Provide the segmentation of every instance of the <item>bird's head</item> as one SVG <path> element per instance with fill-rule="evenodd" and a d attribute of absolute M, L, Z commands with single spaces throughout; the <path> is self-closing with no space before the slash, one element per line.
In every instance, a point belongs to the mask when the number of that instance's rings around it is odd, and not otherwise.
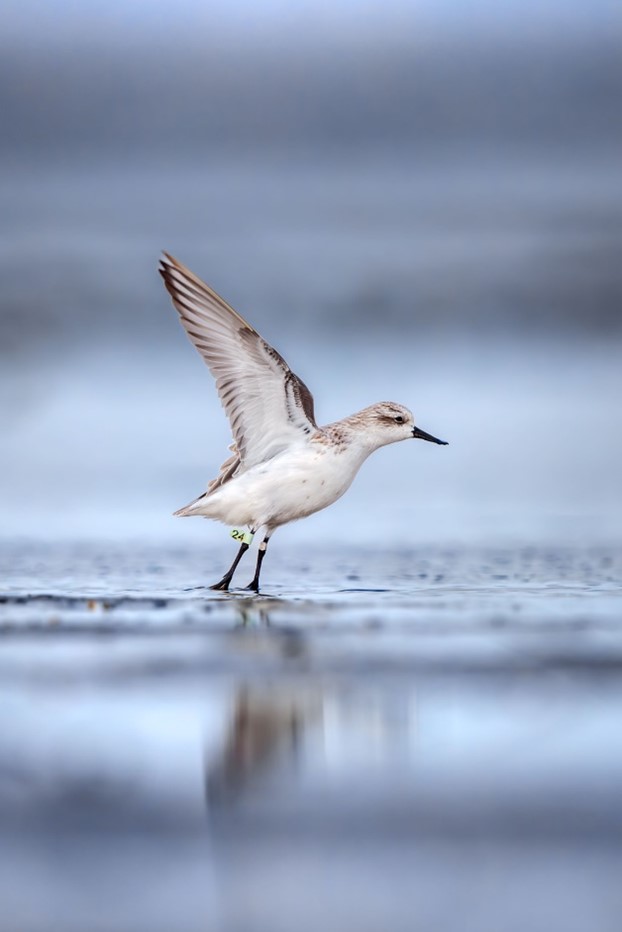
<path fill-rule="evenodd" d="M 447 443 L 431 435 L 417 427 L 412 412 L 404 406 L 394 402 L 380 402 L 359 413 L 364 419 L 367 428 L 374 437 L 377 446 L 381 446 L 402 440 L 411 439 L 421 439 L 438 444 L 443 445 Z"/>

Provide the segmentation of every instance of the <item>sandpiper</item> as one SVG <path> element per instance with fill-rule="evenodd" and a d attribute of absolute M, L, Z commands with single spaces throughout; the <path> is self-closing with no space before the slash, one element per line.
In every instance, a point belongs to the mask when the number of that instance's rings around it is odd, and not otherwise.
<path fill-rule="evenodd" d="M 254 577 L 246 588 L 258 593 L 261 566 L 274 529 L 328 507 L 346 492 L 366 457 L 382 446 L 414 437 L 442 445 L 446 443 L 418 428 L 409 409 L 395 402 L 381 402 L 320 428 L 315 421 L 313 397 L 304 383 L 294 374 L 280 354 L 264 340 L 245 319 L 179 261 L 164 252 L 159 271 L 188 336 L 209 366 L 232 431 L 231 455 L 223 464 L 218 475 L 198 498 L 174 513 L 178 516 L 202 516 L 235 526 L 231 535 L 241 543 L 230 569 L 211 589 L 227 591 L 239 563 L 260 527 L 265 532 L 259 547 Z"/>

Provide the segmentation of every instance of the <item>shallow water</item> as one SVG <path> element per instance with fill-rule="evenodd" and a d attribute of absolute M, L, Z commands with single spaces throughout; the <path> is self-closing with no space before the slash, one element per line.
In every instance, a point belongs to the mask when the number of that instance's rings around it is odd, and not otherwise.
<path fill-rule="evenodd" d="M 266 593 L 258 597 L 196 588 L 220 574 L 224 554 L 178 548 L 22 545 L 1 548 L 0 669 L 3 721 L 0 737 L 1 926 L 8 929 L 257 930 L 357 929 L 618 930 L 620 911 L 622 745 L 619 739 L 622 704 L 622 553 L 618 548 L 446 548 L 394 552 L 310 550 L 303 558 L 275 548 L 266 567 Z"/>

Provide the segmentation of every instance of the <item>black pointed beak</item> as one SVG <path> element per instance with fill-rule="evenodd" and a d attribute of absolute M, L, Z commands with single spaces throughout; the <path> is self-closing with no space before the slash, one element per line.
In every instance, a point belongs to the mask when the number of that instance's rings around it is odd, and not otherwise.
<path fill-rule="evenodd" d="M 448 445 L 446 441 L 441 440 L 415 426 L 414 425 L 412 434 L 413 438 L 425 440 L 434 443 L 441 445 Z"/>

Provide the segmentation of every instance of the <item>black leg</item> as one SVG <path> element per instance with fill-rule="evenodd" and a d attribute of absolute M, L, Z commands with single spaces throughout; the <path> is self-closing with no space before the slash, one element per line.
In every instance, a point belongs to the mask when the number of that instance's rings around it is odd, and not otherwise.
<path fill-rule="evenodd" d="M 261 567 L 267 548 L 269 537 L 267 534 L 259 546 L 258 554 L 255 573 L 253 580 L 245 588 L 250 591 L 259 592 L 259 580 Z"/>
<path fill-rule="evenodd" d="M 209 587 L 210 589 L 215 590 L 227 591 L 237 567 L 243 555 L 249 548 L 249 544 L 243 542 L 230 568 L 219 582 Z"/>

